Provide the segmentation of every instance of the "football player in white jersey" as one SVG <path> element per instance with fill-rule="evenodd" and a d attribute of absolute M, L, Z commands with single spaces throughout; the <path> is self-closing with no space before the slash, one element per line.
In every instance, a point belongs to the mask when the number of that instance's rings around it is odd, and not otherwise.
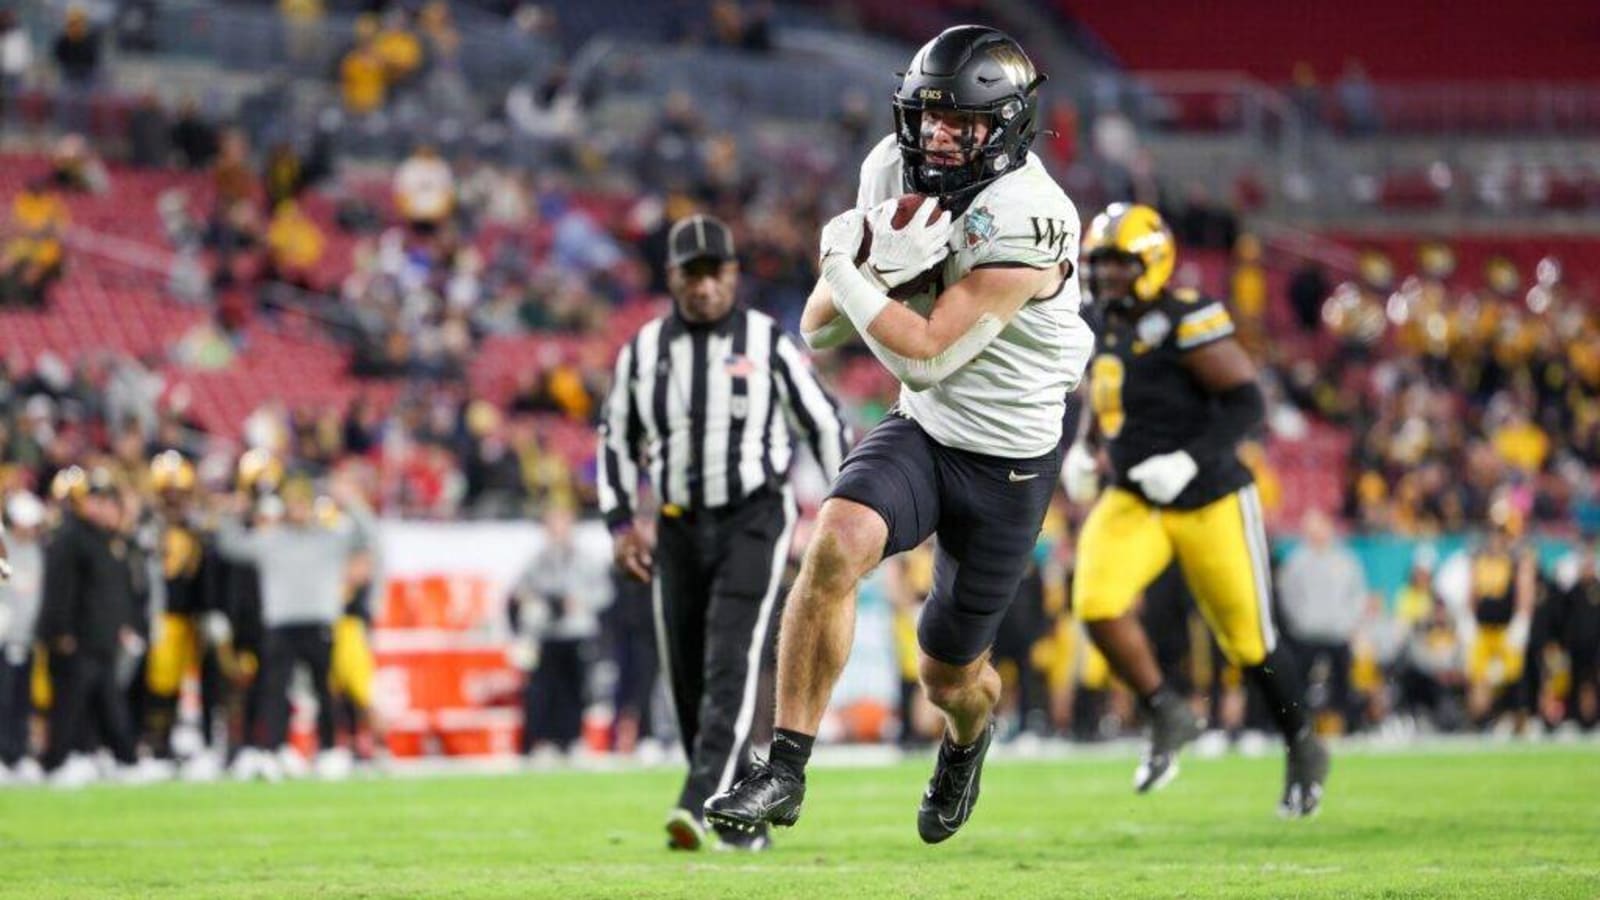
<path fill-rule="evenodd" d="M 858 336 L 903 384 L 898 404 L 849 455 L 831 491 L 786 606 L 780 630 L 776 729 L 769 761 L 705 806 L 709 822 L 745 829 L 794 824 L 800 812 L 811 745 L 853 640 L 856 584 L 882 560 L 937 536 L 934 588 L 919 620 L 920 680 L 948 721 L 936 768 L 918 812 L 918 832 L 928 844 L 947 840 L 968 819 L 975 803 L 1001 681 L 987 659 L 996 631 L 1025 571 L 1061 465 L 1061 426 L 1066 395 L 1076 387 L 1092 349 L 1093 335 L 1079 314 L 1077 211 L 1029 148 L 1038 131 L 1038 87 L 1044 80 L 1017 42 L 990 27 L 962 26 L 945 31 L 917 51 L 894 98 L 896 128 L 863 163 L 857 206 L 827 223 L 821 241 L 823 275 L 801 319 L 808 345 L 821 350 Z M 907 223 L 894 227 L 905 194 L 925 195 Z M 864 264 L 857 257 L 865 236 L 872 242 Z"/>

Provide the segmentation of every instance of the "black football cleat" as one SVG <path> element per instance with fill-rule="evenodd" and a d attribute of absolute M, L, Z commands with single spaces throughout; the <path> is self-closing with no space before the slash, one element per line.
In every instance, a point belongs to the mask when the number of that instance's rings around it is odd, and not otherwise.
<path fill-rule="evenodd" d="M 1184 746 L 1199 737 L 1202 731 L 1201 723 L 1184 702 L 1175 695 L 1169 695 L 1152 709 L 1150 714 L 1151 722 L 1150 742 L 1135 773 L 1134 784 L 1137 793 L 1143 794 L 1158 790 L 1171 782 L 1179 774 L 1178 755 Z"/>
<path fill-rule="evenodd" d="M 919 808 L 917 822 L 919 835 L 926 844 L 937 844 L 953 836 L 970 817 L 979 796 L 982 766 L 994 734 L 995 724 L 991 720 L 976 745 L 966 748 L 955 748 L 947 734 L 941 743 L 934 772 Z"/>
<path fill-rule="evenodd" d="M 768 825 L 790 827 L 798 821 L 805 794 L 804 778 L 792 775 L 765 762 L 758 762 L 750 773 L 731 786 L 727 791 L 708 800 L 704 807 L 706 820 L 721 833 L 732 831 L 752 835 L 764 832 Z"/>
<path fill-rule="evenodd" d="M 1331 764 L 1330 756 L 1326 748 L 1315 736 L 1308 733 L 1290 743 L 1287 751 L 1285 788 L 1279 805 L 1279 815 L 1285 818 L 1303 818 L 1312 816 L 1319 810 Z"/>
<path fill-rule="evenodd" d="M 765 851 L 771 848 L 770 830 L 763 825 L 753 832 L 723 828 L 716 829 L 717 841 L 710 846 L 715 851 L 752 853 Z"/>

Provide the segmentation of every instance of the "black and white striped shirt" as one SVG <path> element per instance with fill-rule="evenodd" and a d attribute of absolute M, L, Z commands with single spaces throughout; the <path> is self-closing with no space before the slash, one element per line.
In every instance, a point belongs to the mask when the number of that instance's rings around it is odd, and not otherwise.
<path fill-rule="evenodd" d="M 673 312 L 651 321 L 621 350 L 600 427 L 598 486 L 602 511 L 612 527 L 632 520 L 636 507 L 640 459 L 644 460 L 659 503 L 687 510 L 714 509 L 746 497 L 762 487 L 779 485 L 786 477 L 795 451 L 790 428 L 804 436 L 830 483 L 838 473 L 850 439 L 834 400 L 818 382 L 795 344 L 769 315 L 738 307 L 718 325 L 693 329 Z"/>

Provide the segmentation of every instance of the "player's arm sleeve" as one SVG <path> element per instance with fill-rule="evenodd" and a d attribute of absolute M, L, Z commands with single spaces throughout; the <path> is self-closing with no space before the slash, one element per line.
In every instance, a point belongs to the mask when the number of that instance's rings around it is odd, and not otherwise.
<path fill-rule="evenodd" d="M 637 506 L 639 471 L 637 462 L 643 434 L 642 422 L 634 401 L 633 385 L 637 371 L 637 338 L 624 346 L 617 358 L 612 387 L 605 403 L 599 428 L 598 468 L 597 477 L 600 508 L 608 526 L 614 529 L 631 523 Z"/>
<path fill-rule="evenodd" d="M 786 416 L 792 427 L 804 434 L 815 457 L 830 482 L 836 478 L 847 450 L 850 435 L 836 402 L 817 380 L 810 367 L 788 336 L 779 333 L 774 343 L 771 366 L 776 378 L 779 396 Z"/>
<path fill-rule="evenodd" d="M 848 317 L 837 310 L 829 287 L 825 278 L 819 278 L 806 303 L 806 314 L 802 316 L 802 338 L 811 350 L 826 350 L 841 346 L 858 333 Z M 809 331 L 803 330 L 814 309 L 817 315 L 830 316 L 825 323 Z"/>
<path fill-rule="evenodd" d="M 913 358 L 896 353 L 868 333 L 860 333 L 863 341 L 878 360 L 903 384 L 914 392 L 925 391 L 939 384 L 975 357 L 1003 330 L 1004 324 L 997 316 L 985 315 L 965 334 L 943 352 L 927 359 Z"/>

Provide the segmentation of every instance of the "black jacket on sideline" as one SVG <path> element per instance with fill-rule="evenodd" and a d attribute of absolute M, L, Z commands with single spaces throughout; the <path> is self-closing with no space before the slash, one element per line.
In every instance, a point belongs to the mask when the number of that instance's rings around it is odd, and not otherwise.
<path fill-rule="evenodd" d="M 45 549 L 45 574 L 37 635 L 52 649 L 59 638 L 70 635 L 76 642 L 78 651 L 102 658 L 113 657 L 118 647 L 120 629 L 134 626 L 135 596 L 130 560 L 131 544 L 125 536 L 103 530 L 73 515 L 67 515 Z"/>

